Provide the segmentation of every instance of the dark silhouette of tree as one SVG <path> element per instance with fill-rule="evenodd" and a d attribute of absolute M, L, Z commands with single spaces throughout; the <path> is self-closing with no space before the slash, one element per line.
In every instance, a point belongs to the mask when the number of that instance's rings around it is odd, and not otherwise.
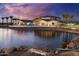
<path fill-rule="evenodd" d="M 2 19 L 2 25 L 4 22 L 4 17 L 0 18 Z"/>
<path fill-rule="evenodd" d="M 68 14 L 63 14 L 63 18 L 65 19 L 62 20 L 67 20 L 65 21 L 70 22 L 74 17 L 74 15 Z"/>
<path fill-rule="evenodd" d="M 12 24 L 13 22 L 13 16 L 10 16 L 11 22 Z"/>
<path fill-rule="evenodd" d="M 8 21 L 9 17 L 5 17 L 6 19 L 7 26 L 9 24 Z"/>

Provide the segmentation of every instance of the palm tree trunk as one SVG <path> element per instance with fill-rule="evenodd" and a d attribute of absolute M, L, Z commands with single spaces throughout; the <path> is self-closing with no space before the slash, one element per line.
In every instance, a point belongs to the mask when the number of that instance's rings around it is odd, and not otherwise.
<path fill-rule="evenodd" d="M 8 24 L 8 17 L 6 17 L 6 22 L 8 27 L 9 22 Z"/>
<path fill-rule="evenodd" d="M 2 26 L 4 22 L 4 18 L 2 18 Z"/>
<path fill-rule="evenodd" d="M 11 19 L 11 25 L 13 22 L 12 17 Z"/>
<path fill-rule="evenodd" d="M 4 19 L 2 19 L 2 26 L 4 22 Z"/>
<path fill-rule="evenodd" d="M 11 24 L 13 24 L 13 16 L 10 16 Z"/>

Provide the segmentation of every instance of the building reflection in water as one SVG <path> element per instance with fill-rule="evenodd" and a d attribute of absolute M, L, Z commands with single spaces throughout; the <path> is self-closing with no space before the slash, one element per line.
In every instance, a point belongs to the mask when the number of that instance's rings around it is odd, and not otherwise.
<path fill-rule="evenodd" d="M 0 31 L 0 48 L 7 47 L 18 47 L 23 44 L 26 45 L 30 47 L 39 47 L 52 48 L 59 48 L 63 46 L 61 45 L 65 42 L 67 42 L 73 39 L 74 37 L 78 36 L 78 35 L 70 33 L 63 32 L 51 31 L 44 31 L 46 30 L 42 31 L 41 30 L 37 31 L 37 30 L 23 29 L 19 28 L 21 29 L 8 29 L 4 28 L 6 29 L 1 28 Z"/>
<path fill-rule="evenodd" d="M 34 35 L 39 37 L 48 39 L 49 38 L 53 38 L 60 35 L 60 33 L 59 32 L 51 31 L 34 31 L 36 30 L 33 31 Z"/>
<path fill-rule="evenodd" d="M 53 38 L 60 36 L 61 32 L 51 31 L 44 31 L 46 30 L 42 31 L 30 30 L 25 29 L 27 30 L 23 29 L 25 30 L 22 29 L 18 30 L 20 29 L 16 29 L 15 32 L 16 33 L 20 35 L 25 34 L 29 33 L 27 32 L 32 32 L 34 35 L 35 36 L 42 38 L 48 39 Z"/>
<path fill-rule="evenodd" d="M 69 39 L 69 41 L 73 38 L 77 36 L 79 35 L 77 35 L 72 33 L 62 32 L 55 31 L 51 31 L 41 30 L 43 31 L 39 30 L 40 31 L 34 30 L 29 30 L 31 29 L 27 30 L 29 29 L 13 29 L 14 33 L 17 33 L 19 35 L 23 35 L 24 34 L 25 35 L 30 32 L 34 34 L 34 36 L 36 36 L 43 39 L 55 39 L 55 38 L 59 39 L 63 39 L 63 41 L 68 41 Z"/>

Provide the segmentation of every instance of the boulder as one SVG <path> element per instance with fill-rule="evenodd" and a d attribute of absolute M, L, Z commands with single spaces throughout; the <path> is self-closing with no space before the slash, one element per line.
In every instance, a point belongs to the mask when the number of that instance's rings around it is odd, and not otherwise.
<path fill-rule="evenodd" d="M 73 51 L 65 51 L 67 52 L 62 52 L 57 55 L 59 56 L 79 56 L 79 52 Z"/>
<path fill-rule="evenodd" d="M 67 43 L 67 48 L 79 48 L 79 37 L 77 38 L 76 38 L 70 41 L 68 45 Z"/>

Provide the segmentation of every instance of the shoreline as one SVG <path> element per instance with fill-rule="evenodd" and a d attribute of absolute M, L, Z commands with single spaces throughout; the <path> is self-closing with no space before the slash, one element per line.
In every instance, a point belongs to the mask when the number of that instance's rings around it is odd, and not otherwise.
<path fill-rule="evenodd" d="M 0 49 L 0 56 L 73 56 L 71 55 L 76 56 L 74 55 L 79 56 L 79 49 L 77 50 L 72 49 L 74 50 L 71 49 L 62 49 L 62 48 L 59 50 L 50 49 L 42 48 L 29 48 L 26 46 L 21 46 L 18 48 L 13 47 L 15 48 L 6 48 Z M 72 53 L 73 53 L 73 54 L 72 55 Z"/>
<path fill-rule="evenodd" d="M 64 28 L 58 27 L 54 27 L 42 26 L 41 27 L 35 26 L 2 26 L 4 27 L 0 27 L 1 28 L 2 28 L 15 29 L 22 29 L 20 28 L 25 29 L 27 29 L 39 31 L 45 31 L 43 30 L 49 31 L 53 31 L 64 32 L 76 34 L 79 34 L 79 30 L 75 29 L 74 31 L 74 29 Z"/>

